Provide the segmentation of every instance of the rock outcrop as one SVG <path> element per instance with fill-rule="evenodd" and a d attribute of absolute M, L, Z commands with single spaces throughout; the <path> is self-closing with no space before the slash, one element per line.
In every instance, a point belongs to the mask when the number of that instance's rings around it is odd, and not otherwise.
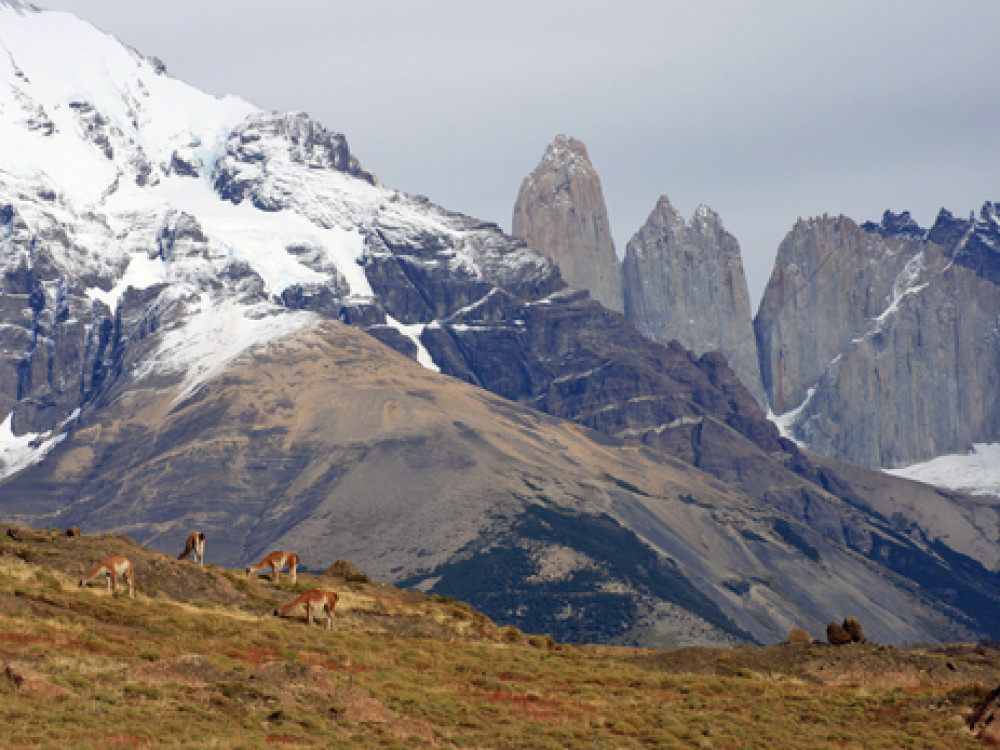
<path fill-rule="evenodd" d="M 711 351 L 721 351 L 737 376 L 761 405 L 766 403 L 760 372 L 748 291 L 738 241 L 724 227 L 718 215 L 705 206 L 700 206 L 688 224 L 674 208 L 666 196 L 662 196 L 644 225 L 628 243 L 622 269 L 625 316 L 644 334 L 665 345 L 674 339 L 698 355 Z"/>
<path fill-rule="evenodd" d="M 788 639 L 788 643 L 793 644 L 809 644 L 811 641 L 808 631 L 800 627 L 793 627 L 790 632 Z"/>
<path fill-rule="evenodd" d="M 785 415 L 789 434 L 821 453 L 864 466 L 892 468 L 963 450 L 973 443 L 1000 439 L 1000 384 L 995 375 L 1000 353 L 996 314 L 1000 308 L 1000 227 L 995 204 L 986 203 L 978 219 L 957 220 L 944 210 L 931 230 L 923 231 L 906 215 L 886 214 L 881 224 L 858 225 L 844 217 L 800 221 L 782 243 L 755 322 L 764 385 L 774 412 Z"/>
<path fill-rule="evenodd" d="M 852 638 L 849 632 L 839 623 L 835 621 L 831 621 L 827 627 L 827 636 L 828 642 L 832 645 L 845 645 L 852 642 Z"/>
<path fill-rule="evenodd" d="M 513 212 L 512 234 L 559 265 L 565 282 L 574 287 L 588 290 L 592 297 L 608 308 L 619 312 L 623 309 L 620 264 L 614 247 L 600 180 L 589 159 L 585 145 L 577 139 L 559 135 L 547 148 L 540 162 L 522 183 Z"/>
<path fill-rule="evenodd" d="M 859 642 L 863 643 L 867 640 L 863 634 L 863 631 L 859 620 L 853 616 L 847 616 L 843 623 L 843 627 L 850 635 L 853 642 Z"/>

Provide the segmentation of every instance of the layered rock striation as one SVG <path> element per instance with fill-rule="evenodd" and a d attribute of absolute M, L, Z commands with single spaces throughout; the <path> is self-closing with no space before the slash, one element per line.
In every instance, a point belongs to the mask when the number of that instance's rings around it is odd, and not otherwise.
<path fill-rule="evenodd" d="M 760 404 L 766 404 L 760 372 L 748 291 L 738 241 L 724 227 L 719 216 L 706 206 L 699 207 L 688 224 L 666 197 L 662 196 L 644 224 L 628 243 L 622 270 L 625 315 L 644 334 L 663 344 L 674 340 L 699 355 L 711 351 L 721 351 L 735 373 Z"/>
<path fill-rule="evenodd" d="M 563 277 L 570 286 L 588 290 L 595 299 L 610 309 L 621 312 L 623 308 L 620 264 L 614 247 L 600 180 L 590 161 L 585 145 L 577 139 L 559 135 L 547 148 L 539 164 L 523 181 L 513 211 L 512 234 L 559 265 Z"/>

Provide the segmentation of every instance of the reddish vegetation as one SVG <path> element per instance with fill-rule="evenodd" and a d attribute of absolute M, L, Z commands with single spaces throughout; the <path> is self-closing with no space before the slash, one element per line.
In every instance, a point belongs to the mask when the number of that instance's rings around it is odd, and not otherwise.
<path fill-rule="evenodd" d="M 269 647 L 265 648 L 253 647 L 244 652 L 235 652 L 228 654 L 233 658 L 237 658 L 258 665 L 265 662 L 273 661 L 277 658 L 278 652 L 277 647 Z"/>

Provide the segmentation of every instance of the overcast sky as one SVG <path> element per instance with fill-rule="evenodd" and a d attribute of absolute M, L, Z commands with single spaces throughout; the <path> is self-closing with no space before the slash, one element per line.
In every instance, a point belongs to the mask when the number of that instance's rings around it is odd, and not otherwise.
<path fill-rule="evenodd" d="M 235 93 L 264 108 L 305 111 L 327 127 L 345 134 L 354 154 L 388 186 L 426 195 L 439 204 L 510 228 L 512 208 L 521 182 L 558 132 L 582 139 L 601 178 L 619 256 L 663 193 L 688 218 L 701 202 L 713 208 L 740 242 L 754 305 L 770 275 L 777 246 L 798 217 L 843 213 L 858 221 L 880 218 L 883 210 L 910 210 L 922 226 L 931 224 L 941 206 L 961 215 L 1000 197 L 1000 2 L 996 0 L 744 0 L 576 1 L 262 0 L 35 0 L 42 7 L 71 11 L 148 55 L 160 57 L 170 74 L 214 94 Z"/>

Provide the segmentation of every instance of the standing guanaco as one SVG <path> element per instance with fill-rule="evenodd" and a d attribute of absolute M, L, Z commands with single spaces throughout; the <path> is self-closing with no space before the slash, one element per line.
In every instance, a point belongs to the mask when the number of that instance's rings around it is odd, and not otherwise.
<path fill-rule="evenodd" d="M 258 571 L 266 567 L 272 567 L 272 580 L 277 582 L 279 578 L 279 570 L 288 566 L 291 577 L 291 581 L 294 585 L 297 580 L 297 569 L 299 562 L 299 557 L 295 552 L 275 551 L 269 554 L 258 563 L 250 566 L 246 568 L 246 573 L 248 577 L 254 574 Z"/>
<path fill-rule="evenodd" d="M 325 628 L 332 629 L 335 607 L 339 597 L 335 592 L 319 589 L 313 589 L 302 593 L 290 603 L 280 606 L 274 610 L 274 616 L 285 616 L 297 607 L 304 606 L 306 611 L 308 625 L 313 625 L 314 612 L 319 611 L 325 612 L 327 620 Z"/>
<path fill-rule="evenodd" d="M 117 580 L 120 576 L 128 585 L 130 598 L 134 598 L 134 566 L 131 560 L 118 555 L 110 555 L 92 569 L 90 573 L 80 579 L 79 586 L 83 587 L 93 579 L 102 575 L 106 576 L 108 588 L 114 595 L 117 591 Z"/>
<path fill-rule="evenodd" d="M 202 532 L 192 532 L 187 539 L 184 551 L 178 556 L 178 560 L 182 560 L 192 553 L 195 560 L 201 564 L 204 565 L 205 534 Z"/>

